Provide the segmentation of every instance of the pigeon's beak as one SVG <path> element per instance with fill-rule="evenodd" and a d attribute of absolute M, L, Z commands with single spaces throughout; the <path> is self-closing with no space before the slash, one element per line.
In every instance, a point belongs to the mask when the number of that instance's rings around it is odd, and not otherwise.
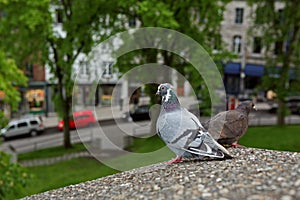
<path fill-rule="evenodd" d="M 156 95 L 160 95 L 160 91 L 158 90 L 157 89 Z"/>

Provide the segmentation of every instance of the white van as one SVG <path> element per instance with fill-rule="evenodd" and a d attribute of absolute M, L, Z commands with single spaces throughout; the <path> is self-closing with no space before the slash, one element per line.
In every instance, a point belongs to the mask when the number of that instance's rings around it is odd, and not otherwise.
<path fill-rule="evenodd" d="M 44 127 L 42 121 L 37 117 L 32 117 L 28 118 L 25 118 L 12 121 L 8 124 L 5 128 L 1 129 L 1 135 L 5 141 L 8 138 L 23 135 L 28 135 L 35 136 L 39 133 L 43 132 L 44 131 Z"/>

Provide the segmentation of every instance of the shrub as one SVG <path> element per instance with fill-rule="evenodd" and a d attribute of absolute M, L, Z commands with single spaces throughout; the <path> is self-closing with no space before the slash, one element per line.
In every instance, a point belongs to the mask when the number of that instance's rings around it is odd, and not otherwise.
<path fill-rule="evenodd" d="M 17 196 L 21 193 L 22 189 L 23 188 L 28 184 L 31 179 L 31 177 L 21 165 L 17 163 L 12 163 L 11 161 L 11 157 L 10 155 L 5 153 L 5 152 L 0 151 L 0 175 L 1 173 L 0 180 L 0 199 L 4 198 L 2 199 L 8 198 L 13 196 Z"/>

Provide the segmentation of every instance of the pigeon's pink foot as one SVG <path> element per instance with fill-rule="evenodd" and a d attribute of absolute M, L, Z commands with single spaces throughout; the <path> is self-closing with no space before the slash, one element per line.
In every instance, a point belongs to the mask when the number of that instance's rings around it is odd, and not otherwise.
<path fill-rule="evenodd" d="M 231 147 L 236 148 L 243 148 L 245 147 L 241 145 L 236 142 L 234 143 L 233 144 L 232 142 Z"/>
<path fill-rule="evenodd" d="M 182 161 L 182 157 L 178 156 L 176 158 L 172 159 L 166 163 L 169 164 L 178 163 Z"/>

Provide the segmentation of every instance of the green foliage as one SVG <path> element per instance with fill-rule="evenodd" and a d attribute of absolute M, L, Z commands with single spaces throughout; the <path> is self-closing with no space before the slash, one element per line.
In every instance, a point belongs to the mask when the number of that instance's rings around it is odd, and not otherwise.
<path fill-rule="evenodd" d="M 57 113 L 66 121 L 70 121 L 72 96 L 74 82 L 73 71 L 74 64 L 78 59 L 79 55 L 88 54 L 97 41 L 101 41 L 111 34 L 120 29 L 115 20 L 119 18 L 115 6 L 115 1 L 93 0 L 79 0 L 69 1 L 47 0 L 32 1 L 16 0 L 11 1 L 0 1 L 1 10 L 7 16 L 0 19 L 0 38 L 6 51 L 21 64 L 28 61 L 41 63 L 42 65 L 46 65 L 50 68 L 50 72 L 53 76 L 52 80 L 55 93 L 53 99 Z M 66 147 L 70 147 L 69 123 L 64 123 L 64 141 Z M 62 21 L 56 24 L 55 13 L 60 13 Z M 57 25 L 58 29 L 53 29 L 54 25 Z"/>
<path fill-rule="evenodd" d="M 221 43 L 220 29 L 220 25 L 223 18 L 223 12 L 229 0 L 215 1 L 209 1 L 203 0 L 197 1 L 187 0 L 180 0 L 175 2 L 171 0 L 155 1 L 146 0 L 136 3 L 135 0 L 129 1 L 121 1 L 119 2 L 121 13 L 124 13 L 127 18 L 134 18 L 141 22 L 141 27 L 158 27 L 169 28 L 180 32 L 192 38 L 205 48 L 206 51 L 211 55 L 215 62 L 221 63 L 220 62 L 233 57 L 229 52 L 224 49 L 225 45 Z M 210 104 L 210 99 L 205 83 L 199 73 L 193 73 L 195 69 L 181 57 L 172 53 L 156 49 L 144 49 L 140 51 L 131 52 L 118 60 L 118 65 L 122 70 L 124 72 L 138 65 L 149 63 L 157 63 L 159 56 L 163 63 L 163 64 L 172 67 L 188 79 L 197 93 L 204 93 L 201 95 L 205 103 L 206 101 L 209 107 Z M 194 49 L 182 49 L 185 55 L 200 56 L 199 52 L 195 52 Z M 175 39 L 176 42 L 169 44 L 171 47 L 178 45 L 179 41 Z M 178 85 L 182 86 L 182 80 L 178 80 Z M 165 82 L 169 81 L 170 77 L 165 77 Z M 153 88 L 146 91 L 149 92 L 153 92 Z M 173 39 L 167 37 L 169 42 Z M 153 103 L 155 98 L 150 98 Z M 147 43 L 147 39 L 144 41 L 138 41 Z M 218 50 L 213 52 L 214 47 Z M 138 38 L 138 34 L 134 36 Z M 127 41 L 125 37 L 123 41 Z M 198 91 L 201 87 L 202 91 Z M 159 47 L 159 40 L 157 43 Z M 123 46 L 122 48 L 127 48 Z"/>
<path fill-rule="evenodd" d="M 267 74 L 263 79 L 263 86 L 274 91 L 276 93 L 279 104 L 278 115 L 278 125 L 284 125 L 284 119 L 287 109 L 284 103 L 284 100 L 290 92 L 298 88 L 294 86 L 300 84 L 299 80 L 292 80 L 294 81 L 293 85 L 289 84 L 289 69 L 293 68 L 295 69 L 299 68 L 300 59 L 299 55 L 300 35 L 300 15 L 298 11 L 300 9 L 300 5 L 296 1 L 290 0 L 284 0 L 280 2 L 284 5 L 280 13 L 277 5 L 279 1 L 260 0 L 248 0 L 249 5 L 253 6 L 253 12 L 252 14 L 253 18 L 257 23 L 250 29 L 250 34 L 254 36 L 258 33 L 264 37 L 264 46 L 266 49 L 266 67 L 270 69 L 274 68 L 278 66 L 283 66 L 278 70 L 275 69 L 278 75 L 277 79 Z M 276 48 L 276 43 L 282 46 Z M 273 56 L 276 49 L 277 55 Z"/>
<path fill-rule="evenodd" d="M 16 163 L 11 163 L 11 157 L 7 154 L 1 151 L 0 152 L 0 175 L 1 173 L 0 180 L 0 198 L 10 198 L 13 196 L 20 195 L 20 193 L 25 186 L 31 181 L 32 177 L 30 174 L 28 174 L 26 170 L 18 164 Z"/>
<path fill-rule="evenodd" d="M 0 49 L 0 91 L 2 91 L 5 93 L 4 102 L 10 104 L 11 106 L 14 111 L 17 107 L 20 100 L 20 96 L 19 92 L 16 87 L 21 86 L 25 86 L 27 83 L 27 79 L 24 75 L 22 71 L 17 67 L 14 61 L 14 60 L 7 58 L 5 54 Z"/>
<path fill-rule="evenodd" d="M 8 118 L 4 116 L 4 112 L 2 111 L 0 111 L 0 128 L 4 127 L 8 124 L 9 120 Z"/>
<path fill-rule="evenodd" d="M 158 84 L 147 84 L 145 87 L 145 93 L 149 95 L 150 97 L 150 106 L 156 104 L 160 104 L 161 102 L 161 97 L 158 95 L 156 95 Z"/>

